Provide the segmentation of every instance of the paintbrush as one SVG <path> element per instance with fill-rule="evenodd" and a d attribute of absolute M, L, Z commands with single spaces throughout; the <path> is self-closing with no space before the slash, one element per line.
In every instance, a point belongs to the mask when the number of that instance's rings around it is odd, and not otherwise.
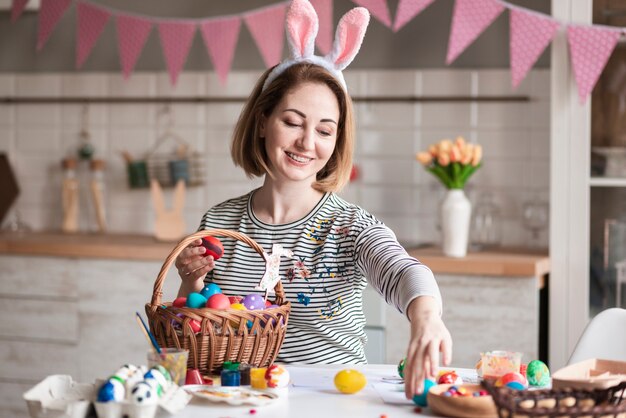
<path fill-rule="evenodd" d="M 144 334 L 155 350 L 159 355 L 162 355 L 162 350 L 155 338 L 154 336 L 149 330 L 141 316 L 137 311 L 136 313 L 136 317 L 137 321 L 141 328 Z"/>

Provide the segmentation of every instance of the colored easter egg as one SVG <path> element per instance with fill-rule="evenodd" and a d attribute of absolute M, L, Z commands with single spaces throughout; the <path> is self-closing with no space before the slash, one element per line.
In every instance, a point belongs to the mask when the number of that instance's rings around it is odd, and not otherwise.
<path fill-rule="evenodd" d="M 546 364 L 539 360 L 533 360 L 528 364 L 526 372 L 528 383 L 533 386 L 543 387 L 549 385 L 550 381 L 550 372 Z"/>
<path fill-rule="evenodd" d="M 248 310 L 260 310 L 265 308 L 265 301 L 263 296 L 256 294 L 250 294 L 245 296 L 241 302 Z"/>
<path fill-rule="evenodd" d="M 337 389 L 341 392 L 347 394 L 353 394 L 358 392 L 366 386 L 367 382 L 365 375 L 358 371 L 353 369 L 345 369 L 340 371 L 336 374 L 334 379 L 334 383 Z"/>
<path fill-rule="evenodd" d="M 459 385 L 463 384 L 463 382 L 462 378 L 453 371 L 449 371 L 440 374 L 438 379 L 437 382 L 439 384 L 452 384 Z"/>
<path fill-rule="evenodd" d="M 240 303 L 243 299 L 243 297 L 241 296 L 230 296 L 228 297 L 231 304 L 233 304 Z"/>
<path fill-rule="evenodd" d="M 228 297 L 221 293 L 218 293 L 213 295 L 207 300 L 206 307 L 209 308 L 221 310 L 229 309 L 231 305 Z"/>
<path fill-rule="evenodd" d="M 132 389 L 130 395 L 130 399 L 133 403 L 140 404 L 153 404 L 158 402 L 158 396 L 153 386 L 146 381 L 141 381 L 136 384 Z"/>
<path fill-rule="evenodd" d="M 431 387 L 435 386 L 436 384 L 435 380 L 429 379 L 425 379 L 423 385 L 423 392 L 420 394 L 415 394 L 413 397 L 413 402 L 419 406 L 424 407 L 428 406 L 427 398 L 427 394 Z"/>
<path fill-rule="evenodd" d="M 193 332 L 196 333 L 200 332 L 201 330 L 201 326 L 200 322 L 194 319 L 192 319 L 189 321 L 189 325 Z"/>
<path fill-rule="evenodd" d="M 151 379 L 155 379 L 158 383 L 163 389 L 163 390 L 167 390 L 171 384 L 159 370 L 154 368 L 152 368 L 146 372 L 143 376 L 144 380 Z"/>
<path fill-rule="evenodd" d="M 178 297 L 172 302 L 172 306 L 179 308 L 185 307 L 186 305 L 187 298 L 185 297 Z"/>
<path fill-rule="evenodd" d="M 401 359 L 397 367 L 397 369 L 398 373 L 401 378 L 404 378 L 404 371 L 406 363 L 406 358 L 402 358 L 404 359 Z"/>
<path fill-rule="evenodd" d="M 97 398 L 97 402 L 118 402 L 123 400 L 125 396 L 125 389 L 123 384 L 117 379 L 114 378 L 109 380 L 102 384 L 98 391 Z"/>
<path fill-rule="evenodd" d="M 186 306 L 190 308 L 198 308 L 205 307 L 207 300 L 208 299 L 201 294 L 199 293 L 193 292 L 188 295 L 186 303 Z"/>
<path fill-rule="evenodd" d="M 509 372 L 502 376 L 497 379 L 495 383 L 495 387 L 501 387 L 506 386 L 513 389 L 520 390 L 524 389 L 528 387 L 528 383 L 526 379 L 520 373 L 516 372 Z"/>
<path fill-rule="evenodd" d="M 269 388 L 283 388 L 288 386 L 290 380 L 290 376 L 288 370 L 281 365 L 273 364 L 268 367 L 266 371 L 265 376 L 266 381 Z"/>
<path fill-rule="evenodd" d="M 151 368 L 158 370 L 165 378 L 171 385 L 172 382 L 172 378 L 170 373 L 167 368 L 159 364 L 156 365 Z"/>
<path fill-rule="evenodd" d="M 233 303 L 230 305 L 230 309 L 241 310 L 247 310 L 247 308 L 241 303 Z"/>
<path fill-rule="evenodd" d="M 206 250 L 205 254 L 206 256 L 210 255 L 213 256 L 214 260 L 217 260 L 223 256 L 224 248 L 220 240 L 216 238 L 211 236 L 206 237 L 202 238 L 202 246 L 204 246 Z"/>
<path fill-rule="evenodd" d="M 215 294 L 221 294 L 222 292 L 221 288 L 216 284 L 214 283 L 210 283 L 206 285 L 205 285 L 201 292 L 200 292 L 204 297 L 208 299 Z"/>

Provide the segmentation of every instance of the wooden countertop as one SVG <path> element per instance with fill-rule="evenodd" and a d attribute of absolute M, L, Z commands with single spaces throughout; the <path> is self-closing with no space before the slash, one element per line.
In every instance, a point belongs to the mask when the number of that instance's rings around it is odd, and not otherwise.
<path fill-rule="evenodd" d="M 175 246 L 176 242 L 160 242 L 148 235 L 114 234 L 65 234 L 58 232 L 38 232 L 26 235 L 22 234 L 4 233 L 0 234 L 0 254 L 33 255 L 82 258 L 96 258 L 134 260 L 163 261 Z M 526 250 L 511 250 L 503 249 L 495 251 L 473 252 L 462 258 L 445 257 L 439 248 L 427 247 L 426 248 L 408 249 L 409 254 L 415 257 L 428 266 L 437 274 L 454 274 L 523 277 L 534 277 L 541 278 L 549 272 L 550 264 L 547 254 L 534 254 Z"/>

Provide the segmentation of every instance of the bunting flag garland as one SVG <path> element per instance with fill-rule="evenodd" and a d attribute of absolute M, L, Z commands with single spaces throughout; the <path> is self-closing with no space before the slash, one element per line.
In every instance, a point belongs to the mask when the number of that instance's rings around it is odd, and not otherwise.
<path fill-rule="evenodd" d="M 207 21 L 200 24 L 200 29 L 206 48 L 221 82 L 225 84 L 233 60 L 235 47 L 238 39 L 241 23 L 240 19 L 236 17 Z"/>
<path fill-rule="evenodd" d="M 110 17 L 110 13 L 106 10 L 92 5 L 88 3 L 79 3 L 77 6 L 77 14 L 78 30 L 76 40 L 77 45 L 76 62 L 76 68 L 81 68 L 101 34 Z"/>
<path fill-rule="evenodd" d="M 11 22 L 14 22 L 20 17 L 24 10 L 29 0 L 12 0 L 11 13 Z"/>
<path fill-rule="evenodd" d="M 284 41 L 284 24 L 286 8 L 286 4 L 279 4 L 278 6 L 270 7 L 245 15 L 244 19 L 249 30 L 261 54 L 265 64 L 269 68 L 279 63 L 282 56 Z"/>
<path fill-rule="evenodd" d="M 125 78 L 129 78 L 145 45 L 153 26 L 157 26 L 170 80 L 174 85 L 186 61 L 197 28 L 199 26 L 208 55 L 221 82 L 225 83 L 230 72 L 243 18 L 267 68 L 281 61 L 284 45 L 284 19 L 288 0 L 236 15 L 212 17 L 203 19 L 168 19 L 130 14 L 92 3 L 92 0 L 41 0 L 38 20 L 37 51 L 42 49 L 65 12 L 72 3 L 77 2 L 76 68 L 82 67 L 111 17 L 115 18 L 121 69 Z M 560 22 L 550 16 L 510 4 L 503 0 L 455 0 L 445 63 L 450 65 L 471 44 L 507 9 L 510 14 L 510 62 L 512 87 L 517 88 L 561 28 L 565 28 L 573 71 L 581 104 L 586 101 L 626 28 Z M 399 0 L 393 26 L 386 0 L 350 0 L 358 5 L 368 8 L 371 14 L 396 33 L 436 0 Z M 333 39 L 333 0 L 310 0 L 319 17 L 319 30 L 316 42 L 317 49 L 324 55 L 331 51 Z M 29 0 L 12 0 L 11 21 L 17 20 L 23 12 Z"/>
<path fill-rule="evenodd" d="M 172 85 L 175 85 L 179 74 L 183 67 L 192 44 L 193 39 L 196 29 L 195 23 L 190 25 L 188 21 L 175 21 L 170 20 L 158 23 L 158 30 L 167 67 Z"/>
<path fill-rule="evenodd" d="M 116 25 L 118 41 L 118 48 L 123 75 L 125 79 L 129 78 L 148 38 L 153 26 L 151 21 L 133 16 L 118 15 L 116 18 Z"/>
<path fill-rule="evenodd" d="M 400 0 L 397 7 L 396 15 L 394 24 L 393 29 L 394 33 L 398 31 L 411 20 L 420 13 L 427 7 L 435 1 L 433 0 Z"/>
<path fill-rule="evenodd" d="M 510 62 L 512 82 L 512 87 L 517 88 L 528 72 L 548 45 L 552 40 L 556 34 L 560 24 L 554 20 L 538 13 L 530 13 L 524 12 L 518 9 L 510 9 Z"/>
<path fill-rule="evenodd" d="M 367 8 L 373 17 L 377 19 L 387 27 L 391 28 L 391 20 L 387 0 L 351 0 L 355 3 L 360 6 Z"/>
<path fill-rule="evenodd" d="M 452 23 L 447 54 L 446 63 L 450 64 L 503 12 L 505 8 L 503 4 L 496 0 L 456 0 L 453 11 Z"/>
<path fill-rule="evenodd" d="M 319 18 L 319 25 L 318 34 L 315 41 L 317 47 L 321 54 L 325 55 L 329 54 L 332 48 L 333 24 L 333 0 L 310 0 L 310 2 L 313 6 Z"/>
<path fill-rule="evenodd" d="M 568 40 L 574 75 L 577 83 L 580 103 L 584 104 L 588 96 L 591 92 L 615 47 L 621 35 L 621 30 L 605 28 L 574 25 L 570 25 L 567 30 Z"/>
<path fill-rule="evenodd" d="M 41 50 L 46 43 L 53 30 L 58 22 L 72 2 L 72 0 L 41 0 L 38 25 L 37 50 Z"/>

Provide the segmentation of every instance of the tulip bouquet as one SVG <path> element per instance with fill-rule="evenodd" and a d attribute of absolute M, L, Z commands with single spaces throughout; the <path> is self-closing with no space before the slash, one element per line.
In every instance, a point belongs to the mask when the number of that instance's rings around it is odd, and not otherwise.
<path fill-rule="evenodd" d="M 463 137 L 459 136 L 455 141 L 444 139 L 438 143 L 430 145 L 428 151 L 416 153 L 416 158 L 426 169 L 440 179 L 447 189 L 462 189 L 469 178 L 481 165 L 482 153 L 482 146 L 475 144 L 467 143 Z"/>

